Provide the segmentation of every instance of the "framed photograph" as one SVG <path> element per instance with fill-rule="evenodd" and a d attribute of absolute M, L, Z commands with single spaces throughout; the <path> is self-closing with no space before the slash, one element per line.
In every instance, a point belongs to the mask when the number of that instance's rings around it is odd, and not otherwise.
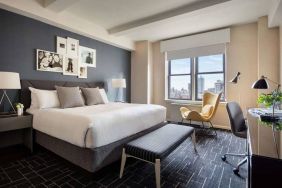
<path fill-rule="evenodd" d="M 83 67 L 84 66 L 80 66 L 79 69 L 79 73 L 78 78 L 87 78 L 87 66 Z"/>
<path fill-rule="evenodd" d="M 79 58 L 80 64 L 81 66 L 96 67 L 96 50 L 94 49 L 89 48 L 82 46 L 80 46 L 79 49 Z"/>
<path fill-rule="evenodd" d="M 63 63 L 63 74 L 65 75 L 78 76 L 79 74 L 79 67 L 78 60 L 77 58 L 69 57 L 65 57 L 65 59 Z"/>
<path fill-rule="evenodd" d="M 77 58 L 79 54 L 79 40 L 78 40 L 68 37 L 67 40 L 67 55 L 68 57 L 72 57 Z"/>
<path fill-rule="evenodd" d="M 43 50 L 37 49 L 36 52 L 36 66 L 38 71 L 42 71 L 59 72 L 63 72 L 63 68 L 64 56 L 61 54 L 56 53 Z"/>
<path fill-rule="evenodd" d="M 66 55 L 67 51 L 67 40 L 68 39 L 57 36 L 57 45 L 56 49 L 58 54 L 61 54 Z"/>

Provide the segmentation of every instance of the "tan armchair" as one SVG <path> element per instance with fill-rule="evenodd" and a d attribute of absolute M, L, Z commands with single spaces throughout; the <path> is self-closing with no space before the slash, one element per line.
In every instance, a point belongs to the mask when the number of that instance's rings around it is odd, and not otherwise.
<path fill-rule="evenodd" d="M 203 100 L 201 112 L 200 113 L 196 111 L 191 110 L 185 107 L 181 107 L 180 110 L 182 118 L 182 124 L 184 120 L 185 120 L 189 121 L 191 125 L 191 121 L 203 122 L 202 123 L 203 128 L 205 128 L 204 123 L 204 122 L 208 122 L 210 124 L 210 128 L 213 128 L 213 123 L 212 125 L 211 121 L 215 114 L 217 110 L 218 106 L 222 93 L 218 94 L 216 94 L 209 92 L 205 92 L 203 96 Z M 217 135 L 216 131 L 215 130 L 215 135 Z"/>

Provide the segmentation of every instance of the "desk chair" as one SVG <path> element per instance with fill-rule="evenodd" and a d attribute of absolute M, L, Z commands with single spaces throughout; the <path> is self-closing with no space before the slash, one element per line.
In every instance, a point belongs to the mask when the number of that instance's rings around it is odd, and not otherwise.
<path fill-rule="evenodd" d="M 246 122 L 244 118 L 243 113 L 238 103 L 234 102 L 228 102 L 226 106 L 228 114 L 230 121 L 231 126 L 231 130 L 234 135 L 238 137 L 243 138 L 246 140 L 246 152 L 243 154 L 241 154 L 227 153 L 222 156 L 222 160 L 225 161 L 226 161 L 226 156 L 235 156 L 244 157 L 244 159 L 239 162 L 236 168 L 233 169 L 233 172 L 238 175 L 239 171 L 239 167 L 246 163 L 248 158 L 247 151 L 247 127 Z"/>
<path fill-rule="evenodd" d="M 203 98 L 202 109 L 200 113 L 196 111 L 191 110 L 185 107 L 181 107 L 180 110 L 182 118 L 182 124 L 184 120 L 185 120 L 189 121 L 191 125 L 191 121 L 195 121 L 200 122 L 202 123 L 202 127 L 205 128 L 204 122 L 208 122 L 210 124 L 209 128 L 213 128 L 213 125 L 211 121 L 215 114 L 217 110 L 217 109 L 222 93 L 217 94 L 209 92 L 205 92 L 203 95 Z M 215 136 L 217 136 L 217 134 L 215 129 L 213 129 L 215 133 Z"/>

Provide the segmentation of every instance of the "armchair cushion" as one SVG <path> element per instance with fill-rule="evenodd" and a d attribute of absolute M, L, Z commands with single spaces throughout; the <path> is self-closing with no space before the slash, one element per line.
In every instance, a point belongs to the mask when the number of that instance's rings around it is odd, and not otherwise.
<path fill-rule="evenodd" d="M 202 116 L 209 117 L 212 113 L 214 108 L 213 105 L 210 105 L 208 104 L 204 106 L 203 107 L 201 112 Z"/>

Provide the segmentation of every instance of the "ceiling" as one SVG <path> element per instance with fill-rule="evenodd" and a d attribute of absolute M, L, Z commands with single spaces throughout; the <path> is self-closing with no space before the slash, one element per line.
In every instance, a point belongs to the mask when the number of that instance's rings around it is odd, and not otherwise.
<path fill-rule="evenodd" d="M 134 41 L 144 40 L 155 41 L 200 32 L 206 31 L 238 24 L 254 22 L 260 17 L 268 14 L 271 8 L 272 4 L 275 0 L 81 0 L 64 10 L 66 11 L 87 20 L 95 23 L 105 28 L 111 34 L 115 36 L 123 36 L 131 39 Z"/>
<path fill-rule="evenodd" d="M 119 25 L 123 24 L 137 20 L 163 12 L 169 11 L 169 10 L 181 7 L 181 6 L 189 4 L 193 2 L 199 1 L 201 0 L 79 0 L 81 1 L 74 4 L 66 10 L 78 16 L 88 20 L 96 23 L 102 26 L 107 29 L 110 29 Z"/>
<path fill-rule="evenodd" d="M 49 24 L 64 28 L 98 40 L 126 49 L 134 50 L 134 41 L 144 40 L 153 41 L 163 40 L 180 36 L 207 31 L 239 24 L 255 22 L 259 17 L 268 16 L 269 26 L 275 26 L 282 25 L 282 0 L 12 0 L 0 0 L 0 8 L 2 8 L 40 20 Z"/>

